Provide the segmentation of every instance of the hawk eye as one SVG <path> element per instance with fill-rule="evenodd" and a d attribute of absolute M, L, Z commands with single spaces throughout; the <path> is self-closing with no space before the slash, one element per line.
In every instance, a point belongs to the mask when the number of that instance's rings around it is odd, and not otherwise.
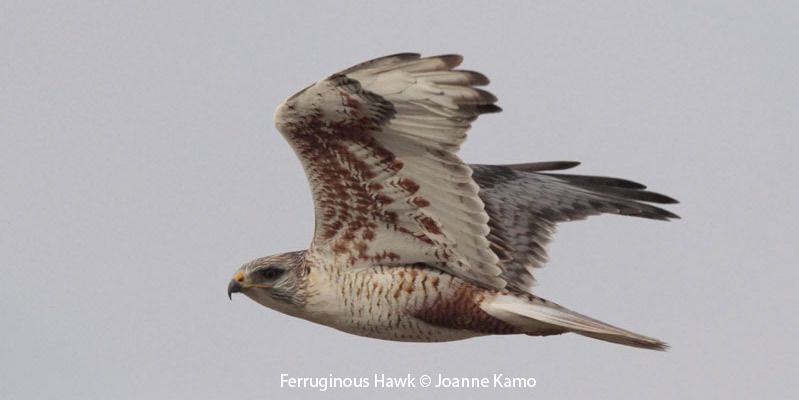
<path fill-rule="evenodd" d="M 282 275 L 286 271 L 282 269 L 275 267 L 268 267 L 258 272 L 258 275 L 265 280 L 272 280 L 276 279 Z"/>

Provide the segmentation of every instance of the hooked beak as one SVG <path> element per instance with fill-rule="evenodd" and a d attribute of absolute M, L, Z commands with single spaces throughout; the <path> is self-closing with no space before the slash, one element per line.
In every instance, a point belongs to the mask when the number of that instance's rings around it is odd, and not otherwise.
<path fill-rule="evenodd" d="M 244 276 L 243 272 L 239 269 L 234 275 L 228 286 L 228 295 L 230 300 L 232 300 L 232 294 L 241 292 L 243 289 Z"/>
<path fill-rule="evenodd" d="M 230 300 L 231 299 L 232 301 L 232 294 L 241 292 L 242 288 L 242 286 L 237 280 L 233 279 L 229 283 L 227 292 Z"/>
<path fill-rule="evenodd" d="M 245 289 L 252 288 L 271 289 L 273 285 L 269 284 L 256 284 L 248 283 L 244 281 L 244 275 L 242 271 L 238 271 L 230 282 L 228 286 L 228 296 L 232 301 L 232 294 L 241 292 Z"/>

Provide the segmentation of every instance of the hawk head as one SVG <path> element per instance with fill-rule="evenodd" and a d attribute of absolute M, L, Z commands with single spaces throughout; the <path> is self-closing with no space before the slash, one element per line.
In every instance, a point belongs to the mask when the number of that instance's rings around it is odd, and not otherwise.
<path fill-rule="evenodd" d="M 297 311 L 303 303 L 303 298 L 301 291 L 303 279 L 304 255 L 305 251 L 297 251 L 258 258 L 243 265 L 234 275 L 228 286 L 228 295 L 232 298 L 232 293 L 242 293 L 259 303 L 270 308 L 291 314 L 293 310 Z"/>

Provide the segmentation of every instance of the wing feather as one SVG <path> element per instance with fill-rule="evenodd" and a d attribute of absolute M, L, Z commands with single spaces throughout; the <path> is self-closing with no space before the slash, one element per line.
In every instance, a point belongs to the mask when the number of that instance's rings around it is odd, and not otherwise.
<path fill-rule="evenodd" d="M 482 113 L 499 111 L 494 95 L 473 86 L 487 84 L 489 80 L 477 72 L 454 70 L 462 61 L 462 56 L 450 55 L 422 58 L 418 54 L 404 53 L 372 60 L 344 70 L 312 85 L 286 100 L 276 111 L 276 125 L 300 158 L 310 182 L 315 204 L 316 229 L 310 252 L 334 259 L 336 263 L 353 267 L 425 263 L 485 287 L 502 288 L 507 283 L 500 276 L 499 259 L 489 239 L 489 217 L 478 194 L 479 187 L 472 178 L 472 170 L 456 154 L 472 122 Z"/>
<path fill-rule="evenodd" d="M 660 220 L 679 218 L 675 214 L 644 202 L 668 204 L 677 202 L 670 197 L 644 190 L 645 186 L 638 183 L 618 178 L 556 174 L 541 171 L 566 169 L 576 166 L 576 162 L 543 162 L 502 166 L 484 165 L 472 165 L 473 177 L 481 187 L 480 196 L 490 217 L 489 224 L 491 231 L 488 237 L 502 261 L 503 277 L 508 283 L 508 288 L 528 292 L 534 283 L 533 272 L 535 268 L 542 267 L 547 260 L 546 247 L 554 233 L 556 223 L 583 219 L 589 216 L 604 213 L 628 215 Z"/>

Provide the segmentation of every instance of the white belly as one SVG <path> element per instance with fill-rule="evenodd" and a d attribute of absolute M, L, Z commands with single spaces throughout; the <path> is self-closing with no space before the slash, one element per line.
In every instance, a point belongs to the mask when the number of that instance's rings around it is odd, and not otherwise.
<path fill-rule="evenodd" d="M 452 280 L 451 276 L 428 270 L 423 271 L 428 275 L 421 278 L 416 269 L 409 267 L 376 267 L 371 269 L 348 272 L 331 279 L 330 275 L 316 271 L 312 273 L 311 281 L 316 283 L 316 287 L 309 288 L 313 295 L 309 297 L 305 307 L 306 319 L 352 334 L 386 340 L 405 341 L 434 342 L 459 340 L 482 335 L 480 333 L 462 329 L 453 329 L 430 324 L 414 316 L 414 312 L 435 303 L 450 293 L 449 287 Z M 436 286 L 432 284 L 431 276 L 435 276 Z"/>

